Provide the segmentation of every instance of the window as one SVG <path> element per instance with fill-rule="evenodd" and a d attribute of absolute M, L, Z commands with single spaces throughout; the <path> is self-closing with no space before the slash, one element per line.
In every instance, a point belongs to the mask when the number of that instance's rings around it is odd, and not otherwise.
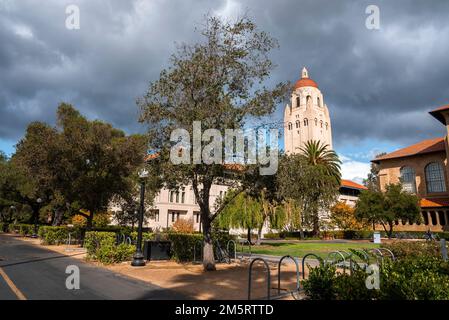
<path fill-rule="evenodd" d="M 432 163 L 428 164 L 425 168 L 426 183 L 427 187 L 427 192 L 431 193 L 444 192 L 446 191 L 446 187 L 444 179 L 444 174 L 442 164 L 435 162 Z"/>
<path fill-rule="evenodd" d="M 154 210 L 154 220 L 157 222 L 159 222 L 159 210 Z"/>
<path fill-rule="evenodd" d="M 172 202 L 170 203 L 174 202 L 174 191 L 170 191 L 169 198 L 169 202 Z"/>
<path fill-rule="evenodd" d="M 292 130 L 292 123 L 289 123 L 288 125 L 288 129 L 291 130 Z"/>
<path fill-rule="evenodd" d="M 318 107 L 321 107 L 321 104 L 319 96 L 317 99 L 317 103 Z"/>
<path fill-rule="evenodd" d="M 176 191 L 176 203 L 179 203 L 179 191 Z"/>
<path fill-rule="evenodd" d="M 304 120 L 304 126 L 307 126 L 308 124 L 308 120 L 306 117 Z"/>
<path fill-rule="evenodd" d="M 323 122 L 324 121 L 320 120 L 320 127 L 323 128 Z"/>
<path fill-rule="evenodd" d="M 405 166 L 400 169 L 400 179 L 404 190 L 409 192 L 412 193 L 416 193 L 416 178 L 415 171 L 412 167 L 406 166 Z"/>
<path fill-rule="evenodd" d="M 296 97 L 296 106 L 299 107 L 300 107 L 300 98 L 298 97 Z"/>
<path fill-rule="evenodd" d="M 314 120 L 315 124 L 316 127 L 318 125 L 318 121 L 316 117 Z"/>
<path fill-rule="evenodd" d="M 181 194 L 181 203 L 185 203 L 185 193 L 184 190 Z"/>
<path fill-rule="evenodd" d="M 325 126 L 326 130 L 328 130 L 328 123 L 326 121 Z"/>
<path fill-rule="evenodd" d="M 296 128 L 300 128 L 300 122 L 298 119 L 296 122 Z"/>
<path fill-rule="evenodd" d="M 198 223 L 200 222 L 200 214 L 198 213 L 193 214 L 195 215 L 195 222 Z"/>

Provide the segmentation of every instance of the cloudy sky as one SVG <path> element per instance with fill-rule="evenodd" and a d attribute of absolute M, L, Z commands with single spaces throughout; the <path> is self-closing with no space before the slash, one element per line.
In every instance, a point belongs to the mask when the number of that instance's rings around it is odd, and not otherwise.
<path fill-rule="evenodd" d="M 280 48 L 272 53 L 272 59 L 277 66 L 268 83 L 297 80 L 302 66 L 308 67 L 310 77 L 317 81 L 331 113 L 334 146 L 344 161 L 343 178 L 359 180 L 367 175 L 370 160 L 379 152 L 392 150 L 423 139 L 443 135 L 444 127 L 426 113 L 431 109 L 449 103 L 449 22 L 449 0 L 408 1 L 404 0 L 384 1 L 251 0 L 247 1 L 229 0 L 212 1 L 198 0 L 69 0 L 0 0 L 0 149 L 9 154 L 14 153 L 14 144 L 21 138 L 28 123 L 37 120 L 54 124 L 56 107 L 60 101 L 70 102 L 90 118 L 97 118 L 108 121 L 130 133 L 142 131 L 136 120 L 139 113 L 134 101 L 144 93 L 150 81 L 157 79 L 160 70 L 168 65 L 168 56 L 176 49 L 176 43 L 197 41 L 198 36 L 195 32 L 206 12 L 231 19 L 247 12 L 261 28 L 279 40 Z M 380 8 L 380 30 L 366 29 L 366 6 L 374 4 Z M 66 6 L 76 4 L 80 10 L 80 30 L 66 29 Z M 279 106 L 275 119 L 282 119 L 283 106 Z"/>

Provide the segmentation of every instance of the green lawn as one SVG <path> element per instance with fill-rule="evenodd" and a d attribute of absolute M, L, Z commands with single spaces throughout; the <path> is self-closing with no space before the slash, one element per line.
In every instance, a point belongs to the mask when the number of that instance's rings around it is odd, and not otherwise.
<path fill-rule="evenodd" d="M 309 253 L 313 253 L 323 258 L 325 258 L 329 252 L 341 250 L 348 251 L 348 249 L 378 248 L 381 245 L 372 243 L 365 242 L 355 243 L 357 242 L 349 243 L 311 243 L 306 242 L 302 243 L 264 243 L 259 246 L 255 246 L 251 247 L 252 253 L 280 256 L 289 255 L 296 257 L 302 257 Z M 247 249 L 245 248 L 245 253 Z"/>

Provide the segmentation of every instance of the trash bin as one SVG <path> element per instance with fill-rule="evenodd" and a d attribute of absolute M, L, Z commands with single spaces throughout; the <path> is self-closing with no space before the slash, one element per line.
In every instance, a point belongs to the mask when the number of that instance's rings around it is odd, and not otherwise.
<path fill-rule="evenodd" d="M 144 259 L 149 261 L 154 260 L 170 260 L 171 242 L 169 241 L 158 241 L 150 240 L 148 241 L 144 241 L 144 246 L 143 250 L 144 255 Z"/>
<path fill-rule="evenodd" d="M 380 232 L 377 232 L 377 231 L 373 233 L 373 242 L 376 244 L 380 244 L 381 242 L 381 237 Z"/>

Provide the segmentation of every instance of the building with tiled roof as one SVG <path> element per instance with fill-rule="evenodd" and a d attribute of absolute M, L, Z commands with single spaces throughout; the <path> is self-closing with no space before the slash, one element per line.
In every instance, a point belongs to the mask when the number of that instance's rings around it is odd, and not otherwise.
<path fill-rule="evenodd" d="M 396 221 L 397 226 L 395 228 L 398 230 L 410 230 L 425 231 L 429 229 L 433 231 L 445 231 L 449 230 L 449 195 L 448 188 L 449 184 L 448 175 L 448 163 L 447 159 L 449 150 L 448 145 L 448 133 L 446 136 L 431 139 L 427 139 L 406 147 L 373 159 L 372 162 L 377 164 L 379 168 L 379 182 L 381 190 L 384 190 L 387 184 L 402 182 L 404 188 L 420 197 L 420 202 L 422 217 L 422 222 L 418 224 L 410 224 L 406 221 Z M 440 122 L 446 126 L 447 132 L 449 132 L 449 105 L 445 105 L 430 112 L 429 113 Z"/>

